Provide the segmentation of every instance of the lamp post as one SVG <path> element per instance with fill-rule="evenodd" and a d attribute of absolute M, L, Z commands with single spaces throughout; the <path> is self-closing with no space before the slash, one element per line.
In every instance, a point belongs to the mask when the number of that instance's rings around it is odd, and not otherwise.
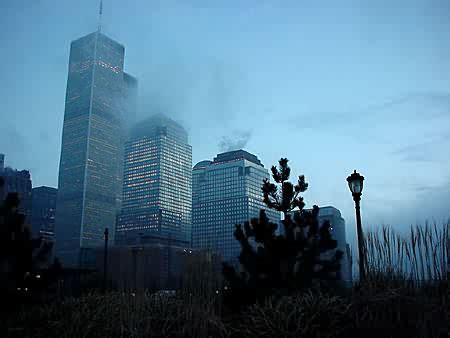
<path fill-rule="evenodd" d="M 108 228 L 105 228 L 104 235 L 104 251 L 103 274 L 103 289 L 105 293 L 107 286 L 107 258 L 108 240 L 108 234 L 109 236 Z"/>
<path fill-rule="evenodd" d="M 351 175 L 347 177 L 347 181 L 355 203 L 356 218 L 357 228 L 358 246 L 359 256 L 359 261 L 360 281 L 364 280 L 365 274 L 365 269 L 364 244 L 363 233 L 361 224 L 360 205 L 361 196 L 362 194 L 364 177 L 362 176 L 354 170 L 354 171 Z"/>

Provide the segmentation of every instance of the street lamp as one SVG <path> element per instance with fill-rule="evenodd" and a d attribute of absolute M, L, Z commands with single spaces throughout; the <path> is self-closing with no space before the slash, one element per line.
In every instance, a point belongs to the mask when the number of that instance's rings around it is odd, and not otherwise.
<path fill-rule="evenodd" d="M 365 260 L 364 253 L 364 243 L 362 227 L 361 223 L 360 206 L 361 195 L 362 195 L 364 177 L 362 176 L 354 170 L 354 171 L 351 175 L 347 177 L 347 181 L 355 203 L 356 217 L 357 227 L 358 245 L 359 257 L 359 261 L 360 281 L 364 280 L 365 274 L 365 269 L 364 264 Z"/>
<path fill-rule="evenodd" d="M 104 292 L 106 291 L 107 281 L 107 255 L 108 243 L 108 239 L 109 235 L 108 228 L 105 228 L 104 233 L 104 260 L 103 265 L 104 263 L 103 270 L 104 268 L 103 275 L 103 288 Z"/>

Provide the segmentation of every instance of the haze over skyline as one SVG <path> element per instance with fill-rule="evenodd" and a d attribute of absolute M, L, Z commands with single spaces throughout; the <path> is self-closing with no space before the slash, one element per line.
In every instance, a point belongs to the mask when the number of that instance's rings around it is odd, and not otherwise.
<path fill-rule="evenodd" d="M 450 4 L 444 0 L 388 1 L 326 1 L 319 4 L 313 1 L 284 1 L 282 6 L 274 1 L 229 1 L 225 3 L 198 0 L 184 1 L 131 1 L 105 0 L 103 9 L 102 32 L 125 46 L 125 69 L 139 80 L 139 99 L 138 120 L 160 111 L 187 127 L 193 150 L 193 165 L 201 160 L 211 159 L 219 152 L 229 149 L 242 148 L 257 155 L 267 169 L 281 157 L 289 158 L 293 175 L 305 174 L 310 189 L 304 194 L 307 207 L 332 205 L 340 209 L 347 224 L 347 234 L 354 230 L 354 208 L 345 179 L 355 168 L 366 177 L 362 200 L 362 216 L 364 225 L 389 224 L 403 226 L 435 217 L 438 222 L 450 216 L 450 160 L 448 156 L 450 145 Z M 57 182 L 70 42 L 97 29 L 99 1 L 7 0 L 0 3 L 0 32 L 4 47 L 0 64 L 2 91 L 0 95 L 0 152 L 6 153 L 6 165 L 31 171 L 34 186 L 46 185 L 56 187 Z"/>

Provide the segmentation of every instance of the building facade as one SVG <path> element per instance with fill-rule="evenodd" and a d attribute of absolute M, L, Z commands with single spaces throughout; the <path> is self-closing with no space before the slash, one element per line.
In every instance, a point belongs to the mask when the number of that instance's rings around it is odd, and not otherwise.
<path fill-rule="evenodd" d="M 265 209 L 270 220 L 278 224 L 280 217 L 279 213 L 267 208 L 264 203 L 262 189 L 263 179 L 269 179 L 269 174 L 256 156 L 243 150 L 237 150 L 219 154 L 211 161 L 202 161 L 196 164 L 193 169 L 193 192 L 192 196 L 193 216 L 193 225 L 192 238 L 193 248 L 206 249 L 219 253 L 225 261 L 236 261 L 240 251 L 240 246 L 233 234 L 236 224 L 242 224 L 252 218 L 259 217 L 260 209 Z"/>
<path fill-rule="evenodd" d="M 123 71 L 124 59 L 124 46 L 97 31 L 72 42 L 70 50 L 69 71 L 67 83 L 61 154 L 59 172 L 55 234 L 55 253 L 65 267 L 73 267 L 80 266 L 80 248 L 94 248 L 102 244 L 104 229 L 109 228 L 112 235 L 121 201 L 122 170 L 123 164 L 123 145 L 125 133 L 125 122 L 130 111 L 130 98 L 135 90 L 135 82 Z"/>
<path fill-rule="evenodd" d="M 179 289 L 182 285 L 184 292 L 188 289 L 192 292 L 204 292 L 207 288 L 211 293 L 219 288 L 221 277 L 221 262 L 218 256 L 207 252 L 173 245 L 155 244 L 145 244 L 147 245 L 115 246 L 108 250 L 107 267 L 108 280 L 113 286 L 123 290 L 148 290 L 152 291 L 161 290 L 172 290 Z M 100 249 L 95 249 L 95 269 L 102 274 L 104 270 L 104 252 Z"/>
<path fill-rule="evenodd" d="M 0 176 L 3 178 L 4 184 L 2 188 L 0 188 L 0 200 L 4 200 L 9 193 L 17 193 L 20 201 L 19 208 L 19 212 L 23 214 L 25 218 L 24 224 L 31 230 L 31 219 L 32 197 L 32 183 L 30 173 L 28 170 L 18 170 L 7 167 L 4 166 L 4 160 L 5 156 L 2 154 L 0 154 Z"/>
<path fill-rule="evenodd" d="M 172 120 L 162 115 L 156 115 L 137 124 L 130 132 L 129 138 L 125 146 L 124 174 L 123 183 L 123 203 L 116 230 L 116 244 L 121 245 L 148 244 L 155 244 L 159 243 L 189 247 L 191 234 L 192 190 L 192 149 L 188 142 L 187 132 L 178 124 Z"/>
<path fill-rule="evenodd" d="M 40 237 L 45 241 L 54 242 L 54 233 L 55 219 L 56 205 L 57 189 L 55 188 L 44 186 L 32 188 L 32 211 L 31 216 L 33 237 L 37 238 Z"/>
<path fill-rule="evenodd" d="M 324 221 L 329 221 L 331 226 L 330 230 L 333 238 L 337 241 L 337 248 L 335 249 L 342 251 L 343 255 L 341 262 L 341 279 L 345 281 L 352 281 L 351 264 L 351 258 L 349 250 L 349 246 L 347 244 L 346 238 L 345 221 L 341 215 L 340 211 L 336 208 L 332 206 L 327 206 L 323 207 L 320 207 L 318 216 L 319 224 L 323 224 Z"/>
<path fill-rule="evenodd" d="M 333 239 L 337 241 L 337 248 L 325 255 L 330 257 L 334 254 L 335 250 L 340 250 L 343 254 L 341 261 L 340 279 L 346 282 L 352 282 L 352 258 L 350 250 L 350 246 L 347 244 L 346 237 L 345 221 L 341 215 L 340 211 L 336 208 L 332 206 L 319 207 L 318 221 L 321 226 L 325 221 L 329 221 L 330 225 L 330 231 Z M 310 211 L 312 209 L 306 209 Z"/>

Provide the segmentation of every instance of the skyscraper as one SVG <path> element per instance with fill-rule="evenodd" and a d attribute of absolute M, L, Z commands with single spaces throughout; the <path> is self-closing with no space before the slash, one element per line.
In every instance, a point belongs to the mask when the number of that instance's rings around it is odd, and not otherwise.
<path fill-rule="evenodd" d="M 42 237 L 45 241 L 53 242 L 54 238 L 55 213 L 56 209 L 56 203 L 57 189 L 45 186 L 32 188 L 32 210 L 31 217 L 33 237 L 37 238 Z"/>
<path fill-rule="evenodd" d="M 102 34 L 99 30 L 76 40 L 71 43 L 64 118 L 58 188 L 55 234 L 56 238 L 55 252 L 65 266 L 72 267 L 80 266 L 80 248 L 92 248 L 102 244 L 104 230 L 107 226 L 114 234 L 115 221 L 120 207 L 123 158 L 123 148 L 125 121 L 131 109 L 130 99 L 135 91 L 135 81 L 123 71 L 124 59 L 124 46 Z"/>
<path fill-rule="evenodd" d="M 178 124 L 172 120 L 162 115 L 156 115 L 137 124 L 131 131 L 125 146 L 124 175 L 123 186 L 123 200 L 122 209 L 116 230 L 116 244 L 123 245 L 161 243 L 169 243 L 186 246 L 190 245 L 191 227 L 192 189 L 192 149 L 188 142 L 187 132 Z"/>
<path fill-rule="evenodd" d="M 269 179 L 269 174 L 257 157 L 243 150 L 237 150 L 219 154 L 211 161 L 202 161 L 196 164 L 193 169 L 193 222 L 192 239 L 194 248 L 207 249 L 220 253 L 224 260 L 236 261 L 240 251 L 240 245 L 233 235 L 235 224 L 242 224 L 252 218 L 259 217 L 260 209 L 266 209 L 266 213 L 270 220 L 278 224 L 280 217 L 279 212 L 268 210 L 263 202 L 263 194 L 261 189 L 265 178 Z"/>

